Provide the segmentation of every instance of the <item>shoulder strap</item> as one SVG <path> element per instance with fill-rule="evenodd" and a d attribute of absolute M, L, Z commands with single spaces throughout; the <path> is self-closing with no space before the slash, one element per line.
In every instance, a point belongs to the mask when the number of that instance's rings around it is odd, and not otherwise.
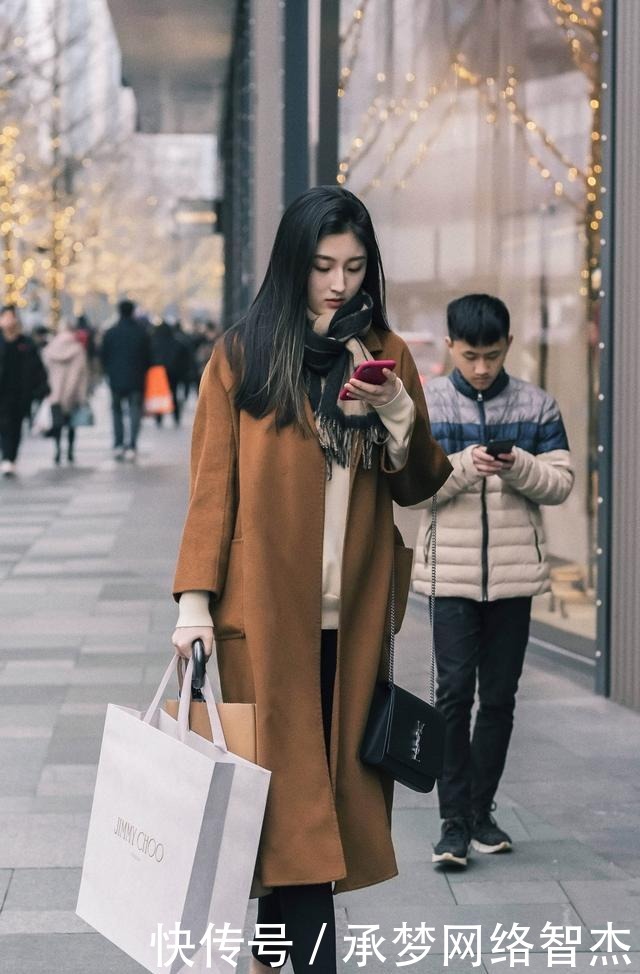
<path fill-rule="evenodd" d="M 436 579 L 436 538 L 437 516 L 437 493 L 432 497 L 431 512 L 431 592 L 428 598 L 428 607 L 430 631 L 428 682 L 427 688 L 428 694 L 428 702 L 431 706 L 435 706 L 435 692 L 436 676 L 434 626 Z M 390 609 L 389 618 L 390 629 L 389 634 L 389 648 L 388 683 L 392 685 L 394 678 L 395 628 L 395 571 L 392 566 Z"/>

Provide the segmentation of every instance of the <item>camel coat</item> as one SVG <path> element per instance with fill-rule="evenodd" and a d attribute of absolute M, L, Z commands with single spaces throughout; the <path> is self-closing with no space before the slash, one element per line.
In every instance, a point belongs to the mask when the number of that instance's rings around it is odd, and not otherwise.
<path fill-rule="evenodd" d="M 344 547 L 337 666 L 333 704 L 330 770 L 326 761 L 320 695 L 321 609 L 325 475 L 325 458 L 315 435 L 290 427 L 277 431 L 270 416 L 259 420 L 234 407 L 234 378 L 222 344 L 218 344 L 203 376 L 193 433 L 190 500 L 175 576 L 174 595 L 191 590 L 211 590 L 217 658 L 224 701 L 256 703 L 258 763 L 273 772 L 260 850 L 259 870 L 264 886 L 336 882 L 336 892 L 367 886 L 393 877 L 397 872 L 390 831 L 392 781 L 359 762 L 359 751 L 374 686 L 382 666 L 394 544 L 392 500 L 406 507 L 432 495 L 447 478 L 452 467 L 431 435 L 426 406 L 416 367 L 404 342 L 393 333 L 371 330 L 365 343 L 374 357 L 395 358 L 398 373 L 417 408 L 407 462 L 401 470 L 386 469 L 383 451 L 371 470 L 352 464 L 349 512 Z M 402 548 L 395 557 L 400 570 L 410 568 L 411 551 Z M 409 579 L 397 595 L 404 610 Z M 313 416 L 309 405 L 308 420 L 314 430 Z"/>

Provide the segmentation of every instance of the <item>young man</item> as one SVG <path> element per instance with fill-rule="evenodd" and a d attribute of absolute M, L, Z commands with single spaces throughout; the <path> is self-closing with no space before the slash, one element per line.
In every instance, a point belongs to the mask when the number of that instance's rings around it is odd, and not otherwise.
<path fill-rule="evenodd" d="M 114 457 L 118 460 L 136 460 L 137 442 L 142 416 L 145 375 L 151 363 L 151 346 L 149 337 L 143 325 L 134 318 L 135 304 L 126 298 L 118 304 L 119 318 L 117 323 L 106 331 L 102 342 L 101 357 L 103 368 L 110 385 L 112 397 L 112 415 L 114 435 Z M 128 415 L 128 431 L 125 442 L 125 428 L 123 414 L 123 405 Z"/>
<path fill-rule="evenodd" d="M 32 401 L 43 399 L 48 393 L 47 375 L 35 345 L 31 339 L 23 334 L 16 308 L 12 305 L 4 305 L 0 310 L 0 446 L 2 455 L 1 472 L 4 477 L 12 477 L 15 473 L 15 466 L 21 439 L 23 421 L 30 412 Z"/>
<path fill-rule="evenodd" d="M 511 839 L 493 818 L 494 798 L 505 764 L 512 729 L 515 697 L 528 639 L 532 597 L 549 589 L 549 575 L 540 505 L 562 504 L 572 489 L 573 474 L 565 429 L 556 401 L 541 388 L 510 376 L 503 367 L 511 343 L 509 311 L 501 300 L 484 294 L 469 294 L 448 304 L 448 345 L 454 365 L 452 374 L 427 383 L 426 394 L 433 432 L 454 468 L 439 494 L 435 639 L 438 673 L 438 705 L 447 722 L 444 773 L 438 784 L 442 831 L 432 862 L 466 866 L 469 844 L 478 852 L 493 853 L 512 849 Z M 429 549 L 430 518 L 423 517 L 416 547 L 413 581 L 414 589 L 429 595 L 431 576 Z M 469 728 L 477 684 L 479 706 L 472 735 Z"/>

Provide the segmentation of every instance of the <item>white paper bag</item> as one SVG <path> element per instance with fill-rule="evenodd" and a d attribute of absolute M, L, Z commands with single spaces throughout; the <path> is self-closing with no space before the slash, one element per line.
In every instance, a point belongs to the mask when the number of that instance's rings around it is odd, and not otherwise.
<path fill-rule="evenodd" d="M 215 946 L 208 960 L 206 945 L 199 945 L 211 921 L 216 929 L 243 930 L 271 773 L 227 751 L 209 679 L 203 688 L 217 745 L 188 730 L 189 693 L 183 693 L 177 721 L 161 710 L 166 687 L 176 669 L 177 657 L 170 663 L 147 714 L 110 704 L 107 711 L 77 908 L 78 915 L 149 971 L 193 972 L 209 970 L 228 973 L 230 966 Z M 167 966 L 176 942 L 193 944 L 194 949 L 185 946 Z M 192 662 L 184 675 L 187 688 L 191 684 Z"/>

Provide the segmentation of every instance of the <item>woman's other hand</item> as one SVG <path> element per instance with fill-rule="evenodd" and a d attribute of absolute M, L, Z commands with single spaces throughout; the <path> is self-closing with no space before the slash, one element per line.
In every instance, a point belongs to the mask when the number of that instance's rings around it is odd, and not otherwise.
<path fill-rule="evenodd" d="M 201 639 L 204 645 L 205 654 L 208 658 L 211 654 L 213 649 L 213 627 L 197 626 L 188 626 L 186 627 L 177 627 L 174 631 L 172 638 L 172 643 L 178 655 L 186 659 L 190 659 L 192 654 L 192 645 L 195 640 Z"/>
<path fill-rule="evenodd" d="M 401 388 L 400 381 L 393 371 L 386 368 L 382 370 L 385 377 L 384 384 L 376 385 L 353 378 L 349 379 L 345 386 L 351 398 L 364 401 L 374 408 L 388 404 L 397 396 Z"/>

